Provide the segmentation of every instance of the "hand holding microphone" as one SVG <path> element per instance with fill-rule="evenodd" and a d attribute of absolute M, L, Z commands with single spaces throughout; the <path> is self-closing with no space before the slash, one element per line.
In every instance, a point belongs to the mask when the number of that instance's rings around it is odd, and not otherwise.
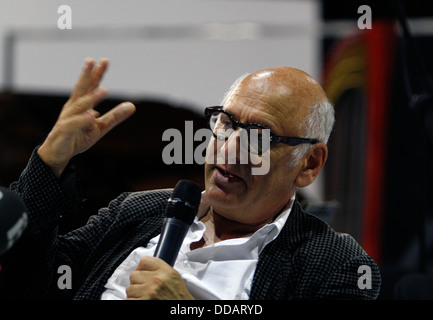
<path fill-rule="evenodd" d="M 197 184 L 184 180 L 180 180 L 176 186 L 167 204 L 166 215 L 158 244 L 153 257 L 143 257 L 140 262 L 135 271 L 130 274 L 130 285 L 126 288 L 126 292 L 128 299 L 141 299 L 145 300 L 154 299 L 193 299 L 179 273 L 172 268 L 174 264 L 181 246 L 190 226 L 194 219 L 197 213 L 201 198 L 201 189 Z"/>

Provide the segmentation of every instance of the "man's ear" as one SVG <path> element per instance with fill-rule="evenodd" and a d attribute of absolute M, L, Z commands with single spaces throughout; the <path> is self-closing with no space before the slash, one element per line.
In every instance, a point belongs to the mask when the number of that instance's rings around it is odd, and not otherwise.
<path fill-rule="evenodd" d="M 318 143 L 313 145 L 313 147 L 307 154 L 302 161 L 303 163 L 297 176 L 295 180 L 296 186 L 301 188 L 310 185 L 316 178 L 320 172 L 324 165 L 326 161 L 328 153 L 328 149 L 326 144 L 322 143 Z"/>

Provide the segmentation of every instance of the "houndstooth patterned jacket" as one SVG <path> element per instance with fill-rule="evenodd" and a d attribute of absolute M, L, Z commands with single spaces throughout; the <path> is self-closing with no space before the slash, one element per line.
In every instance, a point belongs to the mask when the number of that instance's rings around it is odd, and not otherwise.
<path fill-rule="evenodd" d="M 27 166 L 16 183 L 11 184 L 11 189 L 20 194 L 29 208 L 29 224 L 20 240 L 1 259 L 0 298 L 100 299 L 105 283 L 122 261 L 138 246 L 145 246 L 150 239 L 159 234 L 162 226 L 166 203 L 171 193 L 170 189 L 128 193 L 124 193 L 89 219 L 86 225 L 65 235 L 58 235 L 58 225 L 63 216 L 73 213 L 81 204 L 73 166 L 70 166 L 59 181 L 37 155 L 35 149 Z M 378 296 L 381 282 L 380 272 L 376 264 L 351 236 L 337 233 L 319 219 L 302 211 L 300 204 L 296 201 L 287 222 L 279 236 L 264 249 L 260 255 L 253 281 L 250 298 L 255 300 L 262 299 L 374 299 Z M 72 273 L 72 289 L 59 289 L 58 282 L 61 275 L 57 272 L 60 265 L 70 266 Z M 358 286 L 361 275 L 358 271 L 360 266 L 369 266 L 371 270 L 371 285 Z"/>

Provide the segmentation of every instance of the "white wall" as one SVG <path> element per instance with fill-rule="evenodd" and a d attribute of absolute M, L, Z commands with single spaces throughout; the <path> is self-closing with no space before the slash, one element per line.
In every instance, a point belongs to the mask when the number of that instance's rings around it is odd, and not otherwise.
<path fill-rule="evenodd" d="M 45 0 L 2 0 L 0 12 L 0 35 L 2 39 L 12 30 L 16 36 L 12 84 L 16 90 L 32 90 L 69 92 L 76 78 L 85 56 L 108 57 L 112 64 L 103 84 L 114 94 L 129 96 L 161 96 L 168 99 L 191 103 L 201 110 L 206 105 L 218 104 L 222 95 L 236 77 L 244 73 L 275 65 L 288 65 L 298 67 L 316 76 L 318 67 L 318 45 L 315 33 L 318 17 L 316 1 L 230 0 L 67 0 L 63 1 Z M 61 4 L 68 4 L 72 10 L 72 30 L 59 30 L 57 24 L 59 17 L 57 10 Z M 0 55 L 0 87 L 4 87 L 5 55 L 3 50 Z M 145 35 L 146 27 L 152 27 L 160 36 Z M 268 27 L 272 27 L 277 30 L 263 36 Z M 224 28 L 217 28 L 215 23 L 222 24 Z M 224 35 L 224 30 L 228 31 L 229 35 Z M 178 35 L 173 35 L 173 31 L 178 31 Z"/>

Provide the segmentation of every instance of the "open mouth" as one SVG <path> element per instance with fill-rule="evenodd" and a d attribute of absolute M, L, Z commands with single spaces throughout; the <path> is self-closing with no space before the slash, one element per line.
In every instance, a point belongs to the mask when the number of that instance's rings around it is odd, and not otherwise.
<path fill-rule="evenodd" d="M 240 181 L 243 179 L 238 176 L 231 173 L 217 166 L 216 169 L 225 177 L 229 179 L 229 182 L 235 182 Z"/>

